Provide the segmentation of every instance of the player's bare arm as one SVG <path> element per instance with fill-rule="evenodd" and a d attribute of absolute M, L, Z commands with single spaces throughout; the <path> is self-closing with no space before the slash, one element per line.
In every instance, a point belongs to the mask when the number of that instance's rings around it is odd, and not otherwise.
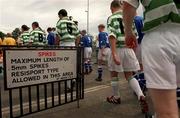
<path fill-rule="evenodd" d="M 135 48 L 136 46 L 136 37 L 133 31 L 132 26 L 134 17 L 136 13 L 136 8 L 132 6 L 126 2 L 123 2 L 123 20 L 124 24 L 125 36 L 126 45 L 131 48 Z"/>
<path fill-rule="evenodd" d="M 120 65 L 120 60 L 117 55 L 116 50 L 116 38 L 113 36 L 109 36 L 109 40 L 111 47 L 112 54 L 114 62 L 118 65 Z"/>
<path fill-rule="evenodd" d="M 60 43 L 60 36 L 56 34 L 55 41 L 55 45 L 59 45 Z"/>

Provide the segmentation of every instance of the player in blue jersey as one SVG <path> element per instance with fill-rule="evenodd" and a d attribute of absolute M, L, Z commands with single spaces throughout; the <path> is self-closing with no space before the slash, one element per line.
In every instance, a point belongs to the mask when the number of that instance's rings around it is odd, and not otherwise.
<path fill-rule="evenodd" d="M 84 64 L 85 70 L 85 74 L 88 74 L 92 72 L 91 58 L 92 54 L 92 39 L 88 34 L 87 36 L 86 30 L 82 30 L 81 33 L 82 36 L 81 41 L 81 46 L 84 47 L 84 60 L 85 60 Z"/>
<path fill-rule="evenodd" d="M 99 45 L 98 60 L 98 78 L 97 76 L 96 81 L 102 81 L 102 74 L 103 72 L 102 65 L 104 61 L 107 61 L 110 54 L 110 46 L 108 38 L 108 34 L 104 31 L 105 29 L 105 25 L 101 24 L 98 26 L 99 33 L 98 37 Z"/>
<path fill-rule="evenodd" d="M 137 33 L 137 40 L 138 44 L 136 50 L 136 55 L 140 65 L 141 70 L 143 70 L 142 62 L 141 53 L 141 42 L 143 38 L 144 34 L 142 31 L 143 27 L 143 17 L 139 16 L 135 16 L 134 18 L 134 22 Z"/>
<path fill-rule="evenodd" d="M 134 22 L 137 33 L 137 43 L 138 41 L 137 47 L 135 51 L 135 53 L 140 65 L 140 71 L 135 74 L 134 77 L 135 78 L 137 79 L 142 90 L 144 93 L 146 90 L 146 81 L 144 77 L 143 68 L 142 62 L 141 51 L 141 43 L 144 36 L 144 33 L 142 32 L 143 26 L 143 17 L 136 15 L 134 18 Z"/>
<path fill-rule="evenodd" d="M 55 35 L 52 30 L 53 29 L 49 27 L 48 29 L 47 27 L 48 36 L 47 37 L 48 45 L 55 45 Z"/>

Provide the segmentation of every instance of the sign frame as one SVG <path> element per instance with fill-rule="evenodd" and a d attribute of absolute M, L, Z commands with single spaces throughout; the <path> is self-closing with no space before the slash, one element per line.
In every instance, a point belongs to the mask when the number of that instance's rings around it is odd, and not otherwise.
<path fill-rule="evenodd" d="M 34 46 L 30 47 L 21 47 L 11 46 L 13 47 L 4 48 L 3 51 L 3 63 L 4 73 L 3 71 L 4 77 L 4 88 L 5 90 L 9 90 L 13 89 L 22 88 L 30 86 L 34 86 L 46 84 L 57 82 L 61 81 L 65 81 L 69 80 L 76 79 L 78 78 L 79 74 L 78 73 L 78 49 L 82 47 L 76 47 L 72 46 L 62 47 L 56 46 L 58 47 L 41 46 L 43 47 L 39 46 L 41 47 Z M 7 64 L 6 57 L 6 51 L 12 51 L 10 50 L 17 51 L 28 51 L 26 50 L 35 51 L 35 50 L 42 51 L 49 51 L 54 50 L 58 51 L 57 50 L 59 51 L 68 50 L 66 51 L 71 50 L 76 51 L 76 76 L 77 78 L 73 78 L 62 80 L 52 81 L 39 83 L 30 85 L 26 85 L 14 87 L 10 87 L 10 88 L 8 87 L 7 78 L 7 69 L 6 62 Z"/>

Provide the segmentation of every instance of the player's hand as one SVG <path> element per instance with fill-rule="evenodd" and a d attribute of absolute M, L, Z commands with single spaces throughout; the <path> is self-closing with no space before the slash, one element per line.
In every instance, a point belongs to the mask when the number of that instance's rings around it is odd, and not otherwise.
<path fill-rule="evenodd" d="M 116 54 L 115 56 L 114 54 L 113 59 L 116 65 L 120 65 L 121 64 L 120 61 L 119 56 L 118 58 Z"/>
<path fill-rule="evenodd" d="M 104 51 L 103 53 L 102 51 L 101 54 L 104 58 L 105 54 Z"/>
<path fill-rule="evenodd" d="M 129 48 L 133 48 L 134 50 L 137 46 L 137 43 L 135 34 L 132 32 L 127 32 L 129 33 L 125 34 L 125 40 L 126 46 Z"/>

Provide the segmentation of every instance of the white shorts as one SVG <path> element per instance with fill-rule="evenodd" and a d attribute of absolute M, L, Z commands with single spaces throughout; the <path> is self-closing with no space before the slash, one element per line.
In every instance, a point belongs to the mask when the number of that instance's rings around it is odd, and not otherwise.
<path fill-rule="evenodd" d="M 180 83 L 180 25 L 171 23 L 167 23 L 160 26 L 156 29 L 147 33 L 142 41 L 142 56 L 145 76 L 147 84 L 147 88 L 162 89 L 176 89 L 178 84 Z"/>
<path fill-rule="evenodd" d="M 75 42 L 60 42 L 60 46 L 75 46 Z"/>
<path fill-rule="evenodd" d="M 111 52 L 110 48 L 106 48 L 102 51 L 104 52 L 100 52 L 103 50 L 101 49 L 99 49 L 98 54 L 98 60 L 100 60 L 107 61 L 110 56 Z"/>
<path fill-rule="evenodd" d="M 86 59 L 90 59 L 92 56 L 92 48 L 90 47 L 85 47 L 84 50 L 84 58 Z"/>
<path fill-rule="evenodd" d="M 109 69 L 110 71 L 121 72 L 128 72 L 141 70 L 140 69 L 139 63 L 133 50 L 134 49 L 126 48 L 117 48 L 117 55 L 120 59 L 120 63 L 121 63 L 120 65 L 116 65 L 113 59 L 112 55 L 111 54 L 108 62 Z"/>

